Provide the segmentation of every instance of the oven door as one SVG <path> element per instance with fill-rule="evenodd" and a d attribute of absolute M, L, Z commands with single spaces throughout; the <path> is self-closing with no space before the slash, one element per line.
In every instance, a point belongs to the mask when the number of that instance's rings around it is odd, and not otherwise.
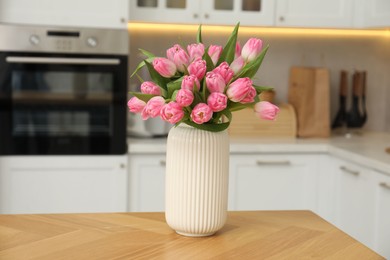
<path fill-rule="evenodd" d="M 0 155 L 32 155 L 49 154 L 64 155 L 87 154 L 126 154 L 126 124 L 127 72 L 127 56 L 103 55 L 94 55 L 22 53 L 2 52 L 0 56 Z"/>

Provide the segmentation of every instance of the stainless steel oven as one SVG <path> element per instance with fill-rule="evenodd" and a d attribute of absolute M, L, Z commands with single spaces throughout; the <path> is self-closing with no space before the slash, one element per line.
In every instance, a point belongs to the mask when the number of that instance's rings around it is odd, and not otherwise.
<path fill-rule="evenodd" d="M 43 154 L 62 155 L 85 154 L 124 154 L 126 150 L 126 114 L 128 49 L 128 34 L 126 30 L 118 30 L 82 28 L 52 28 L 0 25 L 0 155 L 38 155 Z"/>

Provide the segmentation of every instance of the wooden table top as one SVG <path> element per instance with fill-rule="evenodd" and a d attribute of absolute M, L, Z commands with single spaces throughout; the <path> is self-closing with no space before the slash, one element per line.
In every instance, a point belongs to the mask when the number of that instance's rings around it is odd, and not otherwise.
<path fill-rule="evenodd" d="M 0 259 L 111 259 L 274 259 L 305 259 L 309 258 L 324 259 L 385 259 L 325 221 L 310 211 L 252 211 L 250 212 L 229 212 L 227 223 L 215 236 L 200 238 L 183 237 L 177 234 L 166 225 L 163 213 L 118 213 L 96 214 L 47 214 L 25 215 L 0 215 Z"/>

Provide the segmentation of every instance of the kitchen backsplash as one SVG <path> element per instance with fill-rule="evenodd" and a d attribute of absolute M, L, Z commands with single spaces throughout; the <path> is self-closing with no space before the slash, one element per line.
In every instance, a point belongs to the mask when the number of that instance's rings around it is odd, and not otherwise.
<path fill-rule="evenodd" d="M 330 70 L 331 96 L 331 121 L 335 116 L 338 108 L 339 76 L 341 69 L 350 71 L 357 70 L 367 70 L 367 108 L 368 120 L 363 129 L 390 132 L 390 105 L 387 104 L 390 99 L 390 35 L 368 34 L 357 35 L 353 33 L 339 34 L 321 34 L 315 31 L 313 33 L 304 31 L 293 32 L 293 31 L 279 32 L 244 29 L 239 31 L 239 40 L 242 46 L 249 37 L 261 38 L 265 44 L 269 44 L 270 48 L 264 61 L 262 67 L 259 71 L 255 80 L 260 85 L 273 86 L 276 92 L 276 102 L 287 102 L 289 71 L 291 66 L 304 66 L 325 67 Z M 130 23 L 129 29 L 130 43 L 130 71 L 131 73 L 142 59 L 137 49 L 141 48 L 150 51 L 157 55 L 165 55 L 166 49 L 177 43 L 185 46 L 189 43 L 195 42 L 196 27 L 190 27 L 185 30 L 148 30 L 136 28 L 132 28 Z M 213 30 L 209 32 L 206 26 L 203 30 L 203 40 L 206 45 L 213 44 L 224 45 L 232 29 L 219 31 Z M 135 76 L 130 82 L 130 87 L 135 88 L 139 83 Z M 352 82 L 349 77 L 350 88 Z"/>

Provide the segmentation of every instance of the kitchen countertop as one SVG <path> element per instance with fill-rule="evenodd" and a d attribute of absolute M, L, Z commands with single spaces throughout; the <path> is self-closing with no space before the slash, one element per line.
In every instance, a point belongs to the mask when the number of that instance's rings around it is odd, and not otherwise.
<path fill-rule="evenodd" d="M 227 223 L 215 236 L 200 238 L 183 237 L 177 234 L 166 225 L 163 213 L 113 213 L 91 214 L 48 214 L 26 215 L 0 215 L 0 259 L 152 259 L 208 259 L 212 258 L 223 259 L 262 259 L 266 258 L 285 259 L 304 259 L 308 258 L 331 259 L 385 259 L 322 219 L 310 211 L 253 211 L 249 212 L 229 212 Z"/>
<path fill-rule="evenodd" d="M 327 153 L 374 169 L 383 173 L 390 174 L 390 154 L 385 152 L 386 148 L 390 147 L 390 133 L 378 132 L 357 132 L 359 133 L 344 135 L 334 134 L 329 138 L 240 138 L 234 137 L 230 138 L 230 152 L 234 154 L 245 153 L 268 153 Z M 166 138 L 146 139 L 142 139 L 128 138 L 129 154 L 158 153 L 165 153 L 166 149 Z"/>

